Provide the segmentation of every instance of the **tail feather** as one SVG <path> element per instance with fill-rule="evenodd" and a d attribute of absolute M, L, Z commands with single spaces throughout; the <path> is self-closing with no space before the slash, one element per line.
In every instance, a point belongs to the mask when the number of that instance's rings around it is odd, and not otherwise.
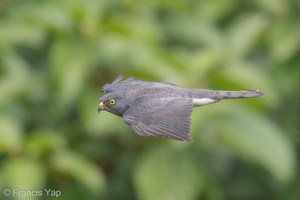
<path fill-rule="evenodd" d="M 263 97 L 267 94 L 257 91 L 259 90 L 253 90 L 235 91 L 224 91 L 212 90 L 194 89 L 194 92 L 193 92 L 196 98 L 207 98 L 216 100 L 227 99 L 247 98 Z"/>

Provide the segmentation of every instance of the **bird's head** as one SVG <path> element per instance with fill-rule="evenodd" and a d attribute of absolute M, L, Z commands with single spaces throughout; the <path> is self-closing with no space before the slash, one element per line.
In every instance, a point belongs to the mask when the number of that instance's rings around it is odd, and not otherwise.
<path fill-rule="evenodd" d="M 106 94 L 106 95 L 101 98 L 100 98 L 98 106 L 98 112 L 102 111 L 103 110 L 107 111 L 119 116 L 123 116 L 124 112 L 128 109 L 131 103 L 130 101 L 126 100 L 126 96 L 122 96 L 118 95 L 113 92 L 113 93 Z"/>

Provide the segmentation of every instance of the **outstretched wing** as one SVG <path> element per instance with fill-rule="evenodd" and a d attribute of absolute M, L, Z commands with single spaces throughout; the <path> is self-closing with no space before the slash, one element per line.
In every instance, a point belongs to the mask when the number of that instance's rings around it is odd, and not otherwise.
<path fill-rule="evenodd" d="M 113 88 L 111 88 L 112 85 L 122 82 L 124 83 L 132 81 L 136 78 L 132 77 L 130 77 L 122 81 L 123 78 L 125 78 L 121 75 L 120 75 L 110 84 L 105 84 L 101 89 L 101 91 L 108 93 L 106 92 L 112 92 L 117 89 Z M 137 81 L 143 81 L 141 80 L 134 80 Z"/>
<path fill-rule="evenodd" d="M 103 92 L 108 93 L 110 92 L 127 90 L 138 87 L 138 88 L 143 87 L 160 87 L 164 86 L 173 87 L 179 87 L 176 85 L 171 83 L 159 82 L 146 82 L 142 80 L 135 80 L 134 77 L 130 77 L 122 81 L 123 77 L 124 76 L 120 75 L 110 84 L 107 84 L 102 87 L 101 90 Z"/>
<path fill-rule="evenodd" d="M 191 121 L 190 117 L 192 113 L 193 105 L 191 99 L 173 98 L 155 98 L 153 99 L 145 97 L 140 97 L 134 101 L 128 110 L 124 113 L 123 118 L 126 123 L 131 126 L 136 133 L 143 136 L 164 137 L 176 140 L 192 142 L 192 139 L 190 135 L 190 129 Z"/>

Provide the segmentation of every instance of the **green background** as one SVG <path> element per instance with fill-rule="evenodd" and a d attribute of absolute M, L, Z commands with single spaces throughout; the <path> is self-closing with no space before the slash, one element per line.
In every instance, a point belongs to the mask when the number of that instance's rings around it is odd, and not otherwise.
<path fill-rule="evenodd" d="M 0 0 L 0 199 L 67 199 L 78 200 L 84 199 L 133 200 L 259 200 L 295 200 L 300 199 L 299 153 L 300 149 L 300 83 L 300 2 L 291 0 L 164 0 L 21 0 Z M 222 101 L 216 104 L 194 109 L 192 128 L 193 144 L 165 139 L 139 136 L 118 117 L 106 112 L 97 113 L 98 100 L 104 94 L 99 91 L 104 84 L 112 82 L 119 74 L 149 81 L 171 82 L 183 87 L 228 90 L 258 89 L 269 94 L 264 98 Z M 34 191 L 43 190 L 42 196 L 11 194 L 8 198 L 3 195 L 4 188 Z M 58 198 L 46 195 L 45 189 L 59 190 L 63 194 Z"/>

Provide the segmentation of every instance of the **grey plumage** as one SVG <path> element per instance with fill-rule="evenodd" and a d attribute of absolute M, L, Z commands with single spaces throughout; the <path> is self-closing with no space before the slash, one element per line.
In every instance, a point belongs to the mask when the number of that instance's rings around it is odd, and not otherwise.
<path fill-rule="evenodd" d="M 230 99 L 243 98 L 260 97 L 265 96 L 265 94 L 256 90 L 232 91 L 222 91 L 202 89 L 191 89 L 181 88 L 174 84 L 161 82 L 147 82 L 140 80 L 136 80 L 132 77 L 122 81 L 123 76 L 120 76 L 110 84 L 107 84 L 102 87 L 101 91 L 109 93 L 100 98 L 98 109 L 98 112 L 104 110 L 123 117 L 125 123 L 131 126 L 137 134 L 145 136 L 164 137 L 176 140 L 191 142 L 190 129 L 191 120 L 190 117 L 192 113 L 193 107 L 201 106 L 217 102 L 223 99 Z"/>

